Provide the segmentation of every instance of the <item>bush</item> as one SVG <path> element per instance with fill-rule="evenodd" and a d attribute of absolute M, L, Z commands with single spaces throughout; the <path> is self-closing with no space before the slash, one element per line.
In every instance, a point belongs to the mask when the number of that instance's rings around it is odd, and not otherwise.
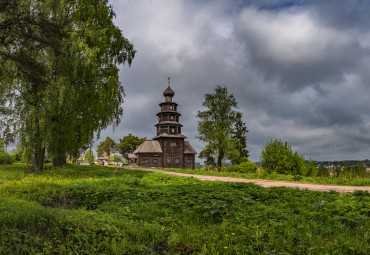
<path fill-rule="evenodd" d="M 7 153 L 3 151 L 0 151 L 0 164 L 9 164 L 13 163 L 14 160 L 13 159 L 10 154 Z"/>
<path fill-rule="evenodd" d="M 264 148 L 262 149 L 260 159 L 262 168 L 269 173 L 275 172 L 279 174 L 285 174 L 302 175 L 304 168 L 304 161 L 303 156 L 292 150 L 291 146 L 287 144 L 287 142 L 284 143 L 280 140 L 276 140 L 268 142 Z"/>
<path fill-rule="evenodd" d="M 253 162 L 249 161 L 244 161 L 239 164 L 235 164 L 229 167 L 229 171 L 231 172 L 246 173 L 256 173 L 258 169 L 257 165 Z"/>

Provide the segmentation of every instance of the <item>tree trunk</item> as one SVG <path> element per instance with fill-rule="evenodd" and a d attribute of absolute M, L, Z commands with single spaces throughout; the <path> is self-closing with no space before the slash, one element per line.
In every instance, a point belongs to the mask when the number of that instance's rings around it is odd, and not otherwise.
<path fill-rule="evenodd" d="M 91 158 L 92 160 L 91 149 L 92 145 L 90 142 L 90 149 L 89 162 L 90 166 L 91 164 Z"/>
<path fill-rule="evenodd" d="M 63 155 L 60 155 L 53 157 L 53 166 L 56 167 L 62 167 L 66 162 L 66 157 Z"/>
<path fill-rule="evenodd" d="M 218 171 L 221 171 L 222 162 L 223 156 L 223 152 L 221 151 L 218 156 L 217 161 L 217 167 Z"/>
<path fill-rule="evenodd" d="M 222 162 L 222 158 L 219 154 L 217 162 L 217 167 L 218 171 L 221 171 Z"/>
<path fill-rule="evenodd" d="M 41 151 L 40 160 L 39 165 L 40 163 L 40 170 L 43 170 L 45 155 L 45 147 L 42 147 Z"/>
<path fill-rule="evenodd" d="M 32 163 L 31 172 L 36 172 L 42 170 L 43 170 L 43 161 L 44 155 L 43 157 L 43 152 L 45 152 L 42 148 L 41 143 L 42 143 L 40 134 L 39 125 L 39 119 L 37 116 L 35 119 L 35 130 L 33 135 L 32 154 Z"/>

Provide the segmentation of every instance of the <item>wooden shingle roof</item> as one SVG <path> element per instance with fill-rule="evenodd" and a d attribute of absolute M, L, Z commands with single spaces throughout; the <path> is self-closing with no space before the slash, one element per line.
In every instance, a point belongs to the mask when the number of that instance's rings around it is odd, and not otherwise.
<path fill-rule="evenodd" d="M 153 138 L 154 139 L 163 137 L 170 138 L 187 138 L 187 137 L 181 134 L 171 134 L 163 133 Z"/>
<path fill-rule="evenodd" d="M 184 141 L 184 154 L 197 154 L 197 153 L 194 149 L 190 144 L 188 141 Z"/>
<path fill-rule="evenodd" d="M 161 148 L 160 143 L 156 140 L 145 140 L 134 152 L 134 154 L 145 153 L 163 153 L 162 149 Z"/>
<path fill-rule="evenodd" d="M 128 153 L 128 155 L 127 155 L 129 159 L 134 159 L 138 157 L 133 153 Z"/>

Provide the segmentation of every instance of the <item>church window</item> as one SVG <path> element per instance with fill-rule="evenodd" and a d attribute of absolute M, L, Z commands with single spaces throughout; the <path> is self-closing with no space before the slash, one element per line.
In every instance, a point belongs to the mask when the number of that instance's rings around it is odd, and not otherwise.
<path fill-rule="evenodd" d="M 156 164 L 158 163 L 158 159 L 153 159 L 153 163 Z"/>
<path fill-rule="evenodd" d="M 167 159 L 167 163 L 170 164 L 171 162 L 171 157 L 168 157 Z"/>
<path fill-rule="evenodd" d="M 187 164 L 191 164 L 191 159 L 189 157 L 187 160 Z"/>
<path fill-rule="evenodd" d="M 170 104 L 169 109 L 172 110 L 173 108 L 172 104 L 171 106 Z"/>
<path fill-rule="evenodd" d="M 176 142 L 171 142 L 170 145 L 170 147 L 176 147 Z"/>
<path fill-rule="evenodd" d="M 144 159 L 144 163 L 147 164 L 149 164 L 149 159 Z"/>
<path fill-rule="evenodd" d="M 174 116 L 172 114 L 170 117 L 170 120 L 174 120 Z"/>
<path fill-rule="evenodd" d="M 175 133 L 175 129 L 173 127 L 171 130 L 172 133 Z"/>
<path fill-rule="evenodd" d="M 175 163 L 178 164 L 180 162 L 179 158 L 175 158 Z"/>

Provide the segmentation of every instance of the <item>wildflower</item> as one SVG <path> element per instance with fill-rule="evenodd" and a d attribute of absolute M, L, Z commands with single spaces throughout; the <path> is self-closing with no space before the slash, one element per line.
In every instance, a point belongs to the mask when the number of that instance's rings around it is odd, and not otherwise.
<path fill-rule="evenodd" d="M 225 221 L 225 222 L 229 220 L 224 218 L 223 221 Z"/>
<path fill-rule="evenodd" d="M 228 235 L 229 234 L 225 234 L 226 238 Z"/>
<path fill-rule="evenodd" d="M 164 230 L 164 227 L 162 227 L 162 230 Z"/>
<path fill-rule="evenodd" d="M 235 233 L 231 233 L 231 235 L 235 235 Z"/>
<path fill-rule="evenodd" d="M 227 249 L 229 247 L 225 246 L 224 249 Z"/>

